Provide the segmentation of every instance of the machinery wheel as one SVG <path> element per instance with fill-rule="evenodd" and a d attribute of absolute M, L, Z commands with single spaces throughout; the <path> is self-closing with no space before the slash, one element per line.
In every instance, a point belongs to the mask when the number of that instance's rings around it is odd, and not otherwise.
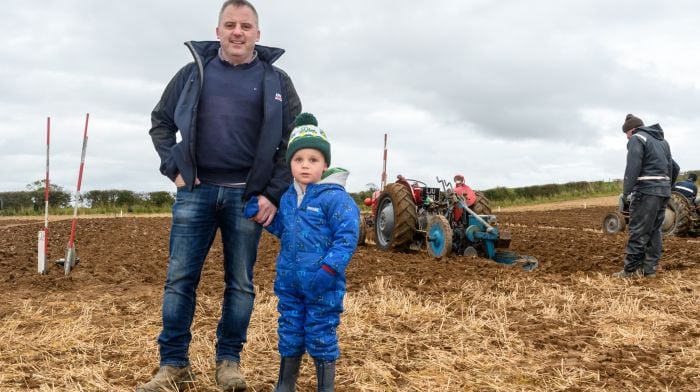
<path fill-rule="evenodd" d="M 360 215 L 359 233 L 358 238 L 357 245 L 365 245 L 366 243 L 366 231 L 367 225 L 365 220 L 365 216 Z"/>
<path fill-rule="evenodd" d="M 479 191 L 475 191 L 476 198 L 475 202 L 471 208 L 476 214 L 481 215 L 491 215 L 491 210 L 488 198 L 484 194 L 483 192 Z"/>
<path fill-rule="evenodd" d="M 428 222 L 426 230 L 426 246 L 429 254 L 436 258 L 441 258 L 450 254 L 452 250 L 452 241 L 453 233 L 448 221 L 443 215 L 433 215 L 428 218 Z"/>
<path fill-rule="evenodd" d="M 624 216 L 620 211 L 615 211 L 607 214 L 604 218 L 602 223 L 602 227 L 603 233 L 608 234 L 612 234 L 620 232 L 624 232 L 626 228 L 626 221 Z"/>
<path fill-rule="evenodd" d="M 378 248 L 382 250 L 390 250 L 403 251 L 408 250 L 413 240 L 417 225 L 417 210 L 411 193 L 408 188 L 399 183 L 393 183 L 387 185 L 379 197 L 377 206 L 375 228 L 375 241 Z"/>
<path fill-rule="evenodd" d="M 664 221 L 661 229 L 664 236 L 683 236 L 687 235 L 690 228 L 690 223 L 692 207 L 688 199 L 681 195 L 673 191 L 671 197 L 669 200 L 666 208 Z"/>
<path fill-rule="evenodd" d="M 478 252 L 477 251 L 474 247 L 470 246 L 469 246 L 465 248 L 462 255 L 467 257 L 471 257 L 473 258 L 478 256 Z"/>

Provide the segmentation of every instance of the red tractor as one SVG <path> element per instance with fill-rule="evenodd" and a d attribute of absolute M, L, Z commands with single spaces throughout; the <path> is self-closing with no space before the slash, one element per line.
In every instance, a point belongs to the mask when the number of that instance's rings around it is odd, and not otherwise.
<path fill-rule="evenodd" d="M 362 222 L 359 243 L 364 245 L 367 232 L 371 232 L 376 245 L 380 250 L 406 251 L 410 249 L 425 249 L 433 256 L 439 258 L 454 253 L 461 255 L 480 255 L 508 265 L 520 261 L 526 270 L 534 269 L 537 265 L 537 260 L 529 256 L 521 257 L 512 252 L 501 250 L 509 247 L 511 235 L 506 231 L 500 231 L 496 226 L 496 217 L 492 215 L 488 200 L 480 191 L 453 189 L 449 182 L 437 179 L 444 189 L 428 187 L 424 182 L 406 178 L 399 175 L 396 182 L 389 184 L 381 191 L 375 191 L 371 198 L 365 199 L 365 205 L 371 206 L 373 213 L 365 215 Z"/>

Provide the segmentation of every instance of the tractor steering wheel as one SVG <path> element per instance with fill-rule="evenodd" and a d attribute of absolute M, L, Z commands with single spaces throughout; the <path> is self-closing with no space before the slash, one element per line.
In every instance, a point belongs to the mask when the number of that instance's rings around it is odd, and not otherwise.
<path fill-rule="evenodd" d="M 413 188 L 414 185 L 412 184 L 417 184 L 421 186 L 422 187 L 427 187 L 426 183 L 425 183 L 422 181 L 408 178 L 404 178 L 404 180 L 408 182 Z"/>

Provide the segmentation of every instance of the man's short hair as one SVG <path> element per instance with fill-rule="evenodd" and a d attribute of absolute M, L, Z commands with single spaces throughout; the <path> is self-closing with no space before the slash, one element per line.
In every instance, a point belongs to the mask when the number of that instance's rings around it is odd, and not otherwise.
<path fill-rule="evenodd" d="M 257 11 L 253 5 L 249 1 L 245 0 L 226 0 L 222 5 L 219 15 L 219 22 L 221 19 L 221 17 L 224 11 L 228 6 L 241 7 L 246 7 L 250 8 L 255 16 L 256 24 L 258 24 L 258 15 Z"/>

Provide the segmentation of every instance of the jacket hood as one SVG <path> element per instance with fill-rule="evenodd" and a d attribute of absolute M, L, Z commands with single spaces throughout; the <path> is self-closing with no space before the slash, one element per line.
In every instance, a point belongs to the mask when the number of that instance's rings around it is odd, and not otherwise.
<path fill-rule="evenodd" d="M 660 125 L 658 124 L 653 124 L 655 125 L 639 127 L 638 126 L 637 131 L 642 131 L 659 140 L 664 140 L 664 132 Z"/>
<path fill-rule="evenodd" d="M 339 185 L 345 187 L 349 173 L 346 169 L 341 168 L 337 167 L 338 168 L 329 168 L 323 173 L 321 181 L 319 181 L 319 184 L 334 184 Z"/>
<path fill-rule="evenodd" d="M 315 195 L 329 189 L 344 189 L 349 173 L 346 169 L 340 168 L 330 168 L 325 171 L 321 179 L 318 183 L 308 184 L 306 188 L 306 192 L 303 192 L 298 182 L 294 179 L 292 186 L 294 189 L 297 196 L 297 205 L 300 205 L 304 197 L 305 193 L 309 193 Z"/>
<path fill-rule="evenodd" d="M 184 44 L 189 47 L 194 57 L 195 56 L 199 56 L 203 59 L 207 59 L 217 55 L 220 47 L 220 41 L 188 41 Z M 272 64 L 284 54 L 285 50 L 280 48 L 271 47 L 260 45 L 255 45 L 255 51 L 257 51 L 258 58 L 264 62 Z"/>

